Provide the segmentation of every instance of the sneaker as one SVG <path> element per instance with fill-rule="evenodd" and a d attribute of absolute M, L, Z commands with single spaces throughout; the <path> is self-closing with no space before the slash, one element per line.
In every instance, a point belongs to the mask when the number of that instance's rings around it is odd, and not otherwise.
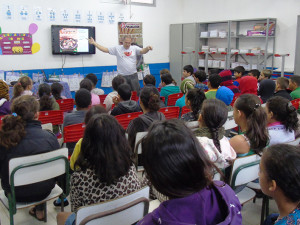
<path fill-rule="evenodd" d="M 59 198 L 53 202 L 53 205 L 57 207 L 60 207 L 61 205 L 61 199 Z M 69 204 L 68 200 L 65 198 L 64 201 L 64 207 L 68 206 Z"/>

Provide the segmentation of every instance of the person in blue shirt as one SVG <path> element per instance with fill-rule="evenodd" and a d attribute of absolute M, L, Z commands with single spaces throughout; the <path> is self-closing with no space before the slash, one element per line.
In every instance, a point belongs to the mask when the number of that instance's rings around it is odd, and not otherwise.
<path fill-rule="evenodd" d="M 170 73 L 165 73 L 167 74 L 162 74 L 161 78 L 162 86 L 160 96 L 165 97 L 165 103 L 167 106 L 168 96 L 171 94 L 180 93 L 180 90 L 178 86 L 175 86 L 174 82 L 173 84 L 173 79 Z"/>
<path fill-rule="evenodd" d="M 205 72 L 206 71 L 200 70 L 199 70 L 195 72 L 193 76 L 194 76 L 194 79 L 196 83 L 195 88 L 202 89 L 203 91 L 208 90 L 208 86 L 203 83 L 203 82 L 207 80 L 207 76 Z"/>

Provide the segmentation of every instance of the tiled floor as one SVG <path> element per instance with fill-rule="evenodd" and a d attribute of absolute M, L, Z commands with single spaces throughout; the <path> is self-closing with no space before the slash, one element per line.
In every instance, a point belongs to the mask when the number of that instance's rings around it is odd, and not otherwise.
<path fill-rule="evenodd" d="M 25 209 L 17 211 L 17 213 L 14 217 L 15 223 L 15 225 L 56 225 L 56 216 L 58 211 L 59 213 L 60 209 L 61 208 L 55 208 L 52 203 L 53 202 L 48 202 L 47 206 L 48 208 L 48 222 L 46 223 L 38 221 L 34 218 L 29 215 L 28 213 L 29 209 Z M 256 225 L 260 224 L 260 216 L 262 199 L 257 199 L 256 203 L 249 202 L 244 206 L 242 211 L 243 221 L 243 225 Z M 0 204 L 0 211 L 1 225 L 9 225 L 9 214 L 2 204 Z M 270 202 L 270 213 L 272 213 L 277 212 L 277 208 L 275 203 L 273 199 Z M 70 211 L 70 206 L 69 206 L 65 208 L 65 211 Z"/>

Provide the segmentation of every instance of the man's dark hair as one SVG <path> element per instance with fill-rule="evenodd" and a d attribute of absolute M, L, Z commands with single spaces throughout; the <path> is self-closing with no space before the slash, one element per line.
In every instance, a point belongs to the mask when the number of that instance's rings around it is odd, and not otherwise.
<path fill-rule="evenodd" d="M 201 70 L 197 70 L 199 71 L 196 71 L 194 75 L 196 79 L 197 78 L 198 78 L 199 82 L 203 82 L 207 79 L 207 75 L 206 75 L 205 71 Z"/>
<path fill-rule="evenodd" d="M 154 86 L 155 86 L 156 82 L 156 80 L 154 76 L 150 74 L 149 74 L 145 76 L 143 80 L 146 85 L 150 84 Z"/>
<path fill-rule="evenodd" d="M 118 89 L 119 85 L 124 84 L 122 83 L 126 83 L 126 82 L 125 78 L 121 75 L 117 75 L 117 76 L 113 78 L 112 83 L 112 87 L 116 92 Z"/>
<path fill-rule="evenodd" d="M 130 100 L 131 96 L 131 87 L 127 84 L 126 83 L 124 84 L 119 85 L 118 89 L 118 93 L 122 99 L 123 101 L 127 101 Z"/>
<path fill-rule="evenodd" d="M 172 78 L 171 74 L 167 73 L 168 74 L 162 74 L 161 77 L 161 81 L 165 83 L 167 85 L 171 84 L 173 82 L 173 78 Z"/>
<path fill-rule="evenodd" d="M 88 79 L 92 82 L 94 86 L 96 86 L 98 81 L 97 76 L 95 74 L 91 73 L 90 73 L 85 77 Z"/>
<path fill-rule="evenodd" d="M 300 84 L 300 76 L 298 75 L 294 75 L 290 77 L 291 81 L 295 83 L 296 83 L 296 84 L 299 88 Z"/>
<path fill-rule="evenodd" d="M 234 72 L 241 73 L 242 75 L 242 77 L 245 73 L 245 68 L 242 66 L 238 66 L 234 68 Z"/>
<path fill-rule="evenodd" d="M 192 65 L 187 65 L 185 66 L 184 66 L 183 70 L 184 70 L 191 74 L 191 76 L 194 72 L 194 69 Z"/>
<path fill-rule="evenodd" d="M 222 81 L 221 75 L 220 77 L 218 74 L 212 74 L 208 77 L 210 78 L 208 79 L 210 83 L 211 87 L 215 89 L 219 87 Z"/>
<path fill-rule="evenodd" d="M 75 95 L 75 102 L 77 107 L 80 108 L 88 108 L 91 103 L 91 93 L 86 89 L 82 88 L 78 90 Z"/>

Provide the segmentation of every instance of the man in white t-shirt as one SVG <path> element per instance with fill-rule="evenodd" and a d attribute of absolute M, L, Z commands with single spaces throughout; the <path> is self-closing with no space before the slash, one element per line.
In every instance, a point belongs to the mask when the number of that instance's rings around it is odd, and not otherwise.
<path fill-rule="evenodd" d="M 144 48 L 141 48 L 137 46 L 133 46 L 131 45 L 132 41 L 132 38 L 128 35 L 129 36 L 124 36 L 123 41 L 123 45 L 119 45 L 114 47 L 108 48 L 102 46 L 95 42 L 93 38 L 89 38 L 89 43 L 93 45 L 101 51 L 109 54 L 114 55 L 117 57 L 117 69 L 119 74 L 125 76 L 123 77 L 127 80 L 126 81 L 130 86 L 132 90 L 133 91 L 137 91 L 139 95 L 140 87 L 137 72 L 137 67 L 136 69 L 137 61 L 137 57 L 142 54 L 146 54 L 148 51 L 154 49 L 150 46 L 148 46 Z"/>

